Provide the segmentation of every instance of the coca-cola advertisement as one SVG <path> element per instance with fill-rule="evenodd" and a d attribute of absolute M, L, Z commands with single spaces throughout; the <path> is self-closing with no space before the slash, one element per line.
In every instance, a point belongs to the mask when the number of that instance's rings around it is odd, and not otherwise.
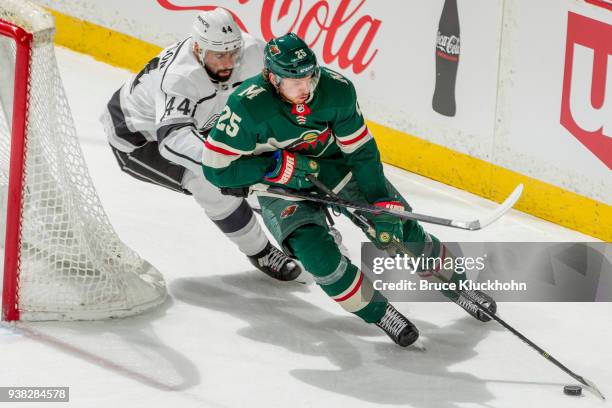
<path fill-rule="evenodd" d="M 211 10 L 220 6 L 225 8 L 233 14 L 241 29 L 267 41 L 289 32 L 293 32 L 306 40 L 310 46 L 321 51 L 320 55 L 323 64 L 335 63 L 342 69 L 349 69 L 355 74 L 361 74 L 373 61 L 379 52 L 374 43 L 383 22 L 368 12 L 366 0 L 317 1 L 313 2 L 302 0 L 265 0 L 261 1 L 249 0 L 218 2 L 211 2 L 207 5 L 195 5 L 191 2 L 179 0 L 156 0 L 161 7 L 170 11 Z M 253 15 L 253 6 L 258 9 L 259 19 L 246 21 L 245 15 Z"/>
<path fill-rule="evenodd" d="M 142 0 L 126 2 L 121 0 L 35 0 L 46 6 L 128 35 L 162 48 L 182 39 L 189 34 L 195 15 L 221 6 L 230 12 L 241 29 L 258 39 L 266 41 L 292 31 L 304 39 L 317 55 L 319 63 L 350 79 L 356 88 L 364 115 L 370 120 L 432 142 L 485 157 L 490 150 L 488 138 L 493 129 L 499 53 L 499 28 L 502 0 L 457 3 L 458 0 L 436 0 L 422 4 L 397 0 L 265 0 Z M 458 74 L 460 46 L 458 6 L 461 10 L 463 36 L 469 39 L 469 54 L 461 57 L 461 71 L 470 75 Z M 448 133 L 432 131 L 436 126 L 445 126 L 451 131 L 458 129 L 481 140 L 447 137 Z M 117 54 L 116 61 L 121 64 L 125 56 Z"/>
<path fill-rule="evenodd" d="M 445 0 L 439 23 L 437 34 L 435 51 L 436 61 L 436 72 L 435 89 L 433 97 L 432 106 L 434 110 L 442 115 L 451 117 L 456 115 L 456 100 L 455 93 L 457 73 L 459 64 L 460 54 L 460 27 L 457 0 Z"/>

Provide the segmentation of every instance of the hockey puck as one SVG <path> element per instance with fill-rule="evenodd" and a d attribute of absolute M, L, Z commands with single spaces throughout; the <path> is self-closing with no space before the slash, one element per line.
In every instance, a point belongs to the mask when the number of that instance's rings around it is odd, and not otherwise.
<path fill-rule="evenodd" d="M 567 385 L 565 386 L 564 387 L 564 393 L 567 395 L 576 396 L 580 396 L 582 393 L 582 387 L 578 385 Z"/>

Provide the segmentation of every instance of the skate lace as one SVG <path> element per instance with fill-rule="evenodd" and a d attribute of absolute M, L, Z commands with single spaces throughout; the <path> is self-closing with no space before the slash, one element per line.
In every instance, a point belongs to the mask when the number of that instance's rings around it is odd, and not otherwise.
<path fill-rule="evenodd" d="M 488 299 L 481 293 L 477 291 L 470 290 L 466 290 L 462 292 L 467 294 L 467 296 L 464 295 L 460 297 L 463 298 L 465 302 L 467 302 L 473 305 L 473 302 L 470 301 L 470 299 L 476 300 L 479 304 L 486 308 L 488 308 L 490 305 L 489 299 Z M 480 309 L 475 306 L 473 306 L 474 308 L 479 310 Z"/>
<path fill-rule="evenodd" d="M 391 334 L 395 337 L 398 337 L 400 332 L 404 329 L 407 325 L 403 316 L 392 307 L 388 304 L 385 314 L 381 320 L 377 325 L 387 332 Z"/>
<path fill-rule="evenodd" d="M 270 267 L 273 271 L 279 271 L 285 263 L 287 259 L 284 253 L 275 248 L 272 248 L 269 254 L 263 257 L 261 261 L 261 265 Z"/>
<path fill-rule="evenodd" d="M 456 303 L 458 304 L 466 310 L 471 311 L 469 312 L 477 313 L 480 311 L 478 307 L 469 299 L 464 296 L 465 295 L 460 295 Z M 478 297 L 474 296 L 474 300 L 479 300 Z"/>

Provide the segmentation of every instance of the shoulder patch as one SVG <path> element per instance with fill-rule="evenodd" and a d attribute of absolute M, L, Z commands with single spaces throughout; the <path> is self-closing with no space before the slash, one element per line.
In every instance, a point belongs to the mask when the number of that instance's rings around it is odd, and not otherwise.
<path fill-rule="evenodd" d="M 251 100 L 256 97 L 260 94 L 266 91 L 266 89 L 262 87 L 255 84 L 252 84 L 239 93 L 238 96 L 242 97 L 246 97 L 247 99 Z"/>
<path fill-rule="evenodd" d="M 327 68 L 323 68 L 329 75 L 332 79 L 336 80 L 348 85 L 349 84 L 349 80 L 345 77 L 339 73 L 334 71 Z"/>
<path fill-rule="evenodd" d="M 296 204 L 291 204 L 281 211 L 280 217 L 283 219 L 291 216 L 294 215 L 294 214 L 298 208 L 298 205 Z"/>

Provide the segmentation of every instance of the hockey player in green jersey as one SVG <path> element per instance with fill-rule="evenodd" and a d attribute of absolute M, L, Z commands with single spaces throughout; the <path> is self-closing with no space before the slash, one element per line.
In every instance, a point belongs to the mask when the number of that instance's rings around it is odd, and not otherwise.
<path fill-rule="evenodd" d="M 314 188 L 307 176 L 312 174 L 342 198 L 359 203 L 367 203 L 384 208 L 411 208 L 385 177 L 377 146 L 364 121 L 352 83 L 340 74 L 318 65 L 314 52 L 296 35 L 291 33 L 268 42 L 264 52 L 265 64 L 263 75 L 248 79 L 231 95 L 217 123 L 206 141 L 203 156 L 203 169 L 208 180 L 220 187 L 238 189 L 261 183 L 297 190 Z M 375 290 L 367 277 L 348 259 L 342 255 L 328 229 L 323 207 L 310 201 L 289 201 L 282 198 L 260 195 L 259 199 L 265 224 L 280 244 L 297 258 L 313 276 L 316 283 L 344 309 L 381 328 L 400 346 L 408 346 L 418 339 L 419 333 L 416 327 L 390 304 L 382 294 Z M 367 237 L 381 247 L 387 246 L 392 239 L 411 244 L 416 253 L 443 257 L 450 256 L 437 238 L 427 232 L 415 221 L 407 221 L 385 214 L 365 214 L 374 226 L 375 233 Z M 463 295 L 448 296 L 480 321 L 489 321 L 489 317 Z M 493 300 L 482 292 L 471 291 L 470 297 L 494 311 L 496 306 Z M 441 270 L 435 272 L 454 282 L 458 282 L 465 277 L 453 271 Z M 419 271 L 421 277 L 431 279 L 432 271 Z"/>

